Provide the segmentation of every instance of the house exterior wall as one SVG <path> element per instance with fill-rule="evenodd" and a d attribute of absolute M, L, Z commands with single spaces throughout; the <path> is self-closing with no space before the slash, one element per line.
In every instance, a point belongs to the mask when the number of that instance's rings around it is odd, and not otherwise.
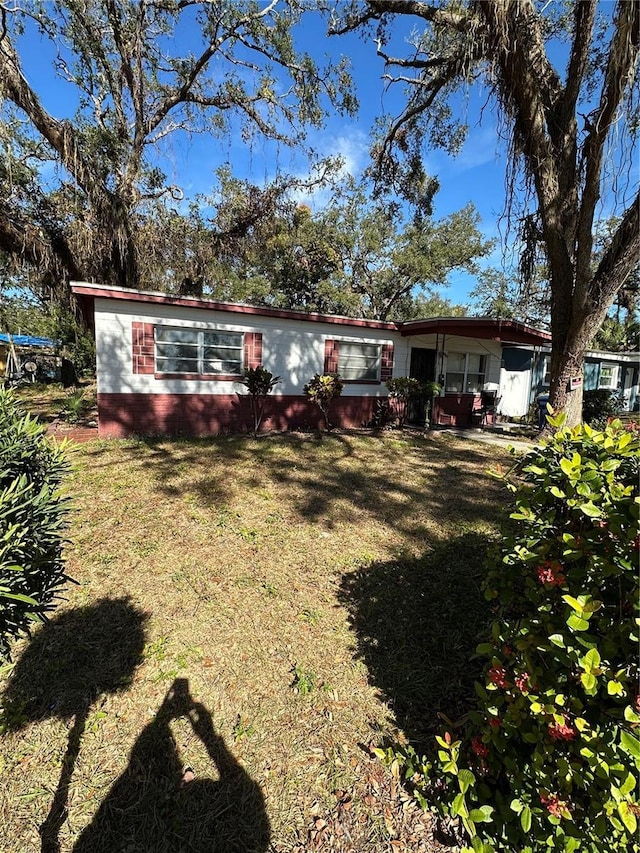
<path fill-rule="evenodd" d="M 550 352 L 546 349 L 541 350 L 515 346 L 504 348 L 502 366 L 500 373 L 500 388 L 501 400 L 499 408 L 500 413 L 509 417 L 525 416 L 540 394 L 549 392 L 548 371 L 545 378 L 545 363 L 550 357 Z M 624 409 L 631 412 L 637 411 L 640 406 L 640 398 L 638 386 L 638 356 L 633 354 L 591 351 L 585 358 L 583 376 L 583 387 L 585 391 L 595 390 L 600 387 L 600 379 L 603 366 L 613 366 L 617 372 L 617 390 L 622 393 Z"/>
<path fill-rule="evenodd" d="M 134 434 L 171 434 L 198 435 L 228 431 L 244 431 L 252 428 L 250 401 L 241 382 L 234 378 L 216 378 L 158 377 L 153 366 L 153 357 L 149 342 L 153 327 L 162 325 L 241 332 L 261 337 L 261 363 L 281 380 L 267 402 L 263 427 L 277 429 L 320 426 L 320 412 L 304 397 L 303 388 L 315 373 L 323 373 L 325 368 L 325 342 L 334 340 L 385 345 L 386 358 L 383 365 L 386 375 L 400 375 L 389 359 L 405 349 L 400 335 L 389 330 L 291 319 L 207 310 L 176 305 L 118 301 L 97 297 L 95 301 L 99 422 L 101 435 L 119 437 Z M 360 426 L 372 420 L 376 398 L 386 396 L 386 386 L 381 382 L 347 383 L 340 398 L 332 406 L 332 422 L 344 426 Z"/>

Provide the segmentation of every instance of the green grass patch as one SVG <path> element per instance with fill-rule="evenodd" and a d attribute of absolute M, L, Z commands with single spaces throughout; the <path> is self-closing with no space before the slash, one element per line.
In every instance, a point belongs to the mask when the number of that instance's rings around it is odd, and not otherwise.
<path fill-rule="evenodd" d="M 118 815 L 126 814 L 117 843 L 128 849 L 303 851 L 321 838 L 325 849 L 387 851 L 391 837 L 410 845 L 411 833 L 428 837 L 428 817 L 410 807 L 400 786 L 369 756 L 368 745 L 398 734 L 418 744 L 438 726 L 438 714 L 463 714 L 474 669 L 467 660 L 489 615 L 478 591 L 487 539 L 495 534 L 503 493 L 485 469 L 504 458 L 501 449 L 448 438 L 348 435 L 313 436 L 292 434 L 266 438 L 224 437 L 195 441 L 94 442 L 73 452 L 74 474 L 67 486 L 76 504 L 67 552 L 69 574 L 78 581 L 53 619 L 15 650 L 14 666 L 4 671 L 0 792 L 0 849 L 40 850 L 39 825 L 64 853 L 115 851 Z"/>

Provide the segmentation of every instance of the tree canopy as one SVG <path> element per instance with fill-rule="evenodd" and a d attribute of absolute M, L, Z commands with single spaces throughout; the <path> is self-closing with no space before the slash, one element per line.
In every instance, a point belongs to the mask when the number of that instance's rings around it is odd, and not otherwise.
<path fill-rule="evenodd" d="M 297 53 L 291 34 L 303 6 L 295 0 L 259 4 L 246 0 L 223 3 L 152 0 L 68 0 L 64 2 L 0 3 L 0 137 L 4 155 L 0 159 L 0 248 L 48 274 L 52 285 L 73 278 L 91 278 L 133 287 L 140 281 L 140 255 L 137 235 L 150 205 L 162 197 L 182 198 L 182 188 L 170 185 L 157 163 L 158 144 L 169 137 L 203 131 L 217 136 L 233 133 L 248 141 L 254 133 L 284 144 L 299 144 L 308 124 L 320 124 L 326 105 L 349 112 L 355 105 L 348 76 L 342 66 L 319 69 L 311 57 Z M 67 86 L 67 105 L 75 106 L 74 117 L 53 115 L 24 72 L 20 52 L 22 34 L 35 28 L 54 54 L 54 71 Z"/>
<path fill-rule="evenodd" d="M 455 98 L 465 86 L 481 86 L 496 111 L 508 150 L 506 213 L 512 229 L 518 229 L 523 240 L 522 271 L 526 276 L 544 259 L 549 272 L 553 344 L 551 366 L 551 405 L 567 411 L 570 423 L 580 419 L 581 392 L 568 393 L 569 378 L 582 375 L 583 354 L 640 257 L 640 200 L 633 170 L 638 118 L 638 88 L 634 85 L 640 38 L 640 5 L 637 0 L 603 4 L 591 0 L 570 4 L 538 4 L 530 0 L 470 0 L 461 3 L 444 0 L 355 0 L 331 5 L 330 32 L 335 35 L 356 31 L 375 37 L 388 85 L 405 90 L 405 108 L 384 126 L 375 151 L 378 180 L 406 188 L 424 181 L 423 157 L 428 144 L 458 150 L 466 131 L 463 117 L 454 112 Z M 620 220 L 594 269 L 592 262 L 597 218 L 606 215 Z M 402 54 L 394 55 L 386 49 L 398 19 L 416 24 Z"/>

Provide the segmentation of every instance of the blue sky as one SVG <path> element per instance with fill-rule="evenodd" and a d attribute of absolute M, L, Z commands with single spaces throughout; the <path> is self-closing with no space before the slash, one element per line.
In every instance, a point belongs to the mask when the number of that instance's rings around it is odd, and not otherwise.
<path fill-rule="evenodd" d="M 394 87 L 387 91 L 382 80 L 383 60 L 377 56 L 373 40 L 365 43 L 356 35 L 327 38 L 322 20 L 311 15 L 297 32 L 297 47 L 309 52 L 320 64 L 326 55 L 335 60 L 342 55 L 349 56 L 360 109 L 356 117 L 329 116 L 325 128 L 310 130 L 309 142 L 321 155 L 341 155 L 345 161 L 345 169 L 357 177 L 367 165 L 370 134 L 376 118 L 383 113 L 398 114 L 402 105 L 401 93 Z M 426 157 L 426 169 L 440 180 L 441 189 L 435 200 L 434 218 L 440 218 L 461 208 L 471 200 L 481 216 L 481 229 L 487 238 L 499 238 L 500 232 L 498 220 L 504 206 L 504 160 L 493 114 L 487 109 L 479 125 L 479 115 L 483 103 L 480 92 L 471 90 L 466 99 L 460 99 L 460 110 L 470 125 L 469 137 L 460 155 L 455 159 L 440 151 L 429 152 Z M 166 138 L 158 152 L 161 164 L 170 181 L 182 186 L 188 198 L 212 190 L 215 180 L 215 169 L 228 163 L 234 175 L 260 184 L 273 178 L 278 169 L 304 176 L 310 165 L 302 154 L 256 137 L 249 147 L 234 137 L 218 138 L 197 134 L 188 137 L 181 135 Z M 30 32 L 20 46 L 26 76 L 40 94 L 45 106 L 58 118 L 72 114 L 76 105 L 68 86 L 57 79 L 52 68 L 53 53 L 50 46 L 40 35 Z M 474 280 L 464 272 L 451 274 L 450 287 L 441 294 L 454 302 L 467 302 Z M 501 266 L 503 246 L 499 244 L 484 265 Z M 326 197 L 321 194 L 310 200 L 313 208 L 321 207 Z M 398 53 L 402 50 L 403 32 L 397 31 Z"/>

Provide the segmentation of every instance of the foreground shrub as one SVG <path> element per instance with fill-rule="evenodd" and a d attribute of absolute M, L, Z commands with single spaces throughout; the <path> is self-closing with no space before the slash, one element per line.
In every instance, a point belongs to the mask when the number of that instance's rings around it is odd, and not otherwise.
<path fill-rule="evenodd" d="M 242 382 L 251 398 L 251 403 L 254 426 L 253 431 L 255 437 L 260 429 L 264 414 L 267 396 L 271 393 L 276 385 L 281 381 L 279 376 L 274 377 L 272 373 L 262 365 L 255 367 L 245 368 L 243 372 L 243 378 Z"/>
<path fill-rule="evenodd" d="M 623 395 L 618 392 L 607 389 L 588 390 L 583 392 L 583 421 L 593 426 L 601 428 L 606 425 L 606 421 L 616 415 L 623 408 L 624 402 Z"/>
<path fill-rule="evenodd" d="M 409 377 L 398 377 L 390 379 L 385 383 L 388 390 L 389 398 L 393 400 L 398 425 L 401 429 L 407 420 L 410 402 L 414 399 L 420 398 L 423 392 L 421 383 L 417 379 Z"/>
<path fill-rule="evenodd" d="M 640 443 L 636 432 L 625 429 L 618 420 L 599 432 L 586 425 L 567 430 L 559 417 L 549 423 L 559 431 L 542 446 L 527 455 L 507 484 L 514 496 L 513 531 L 491 561 L 484 594 L 498 604 L 490 639 L 478 647 L 477 654 L 486 659 L 484 683 L 476 683 L 477 707 L 437 738 L 437 758 L 420 758 L 410 749 L 378 750 L 381 757 L 403 769 L 422 805 L 435 804 L 442 814 L 459 819 L 467 846 L 477 853 L 536 853 L 543 851 L 638 851 L 638 772 L 640 765 L 638 674 L 638 487 Z"/>
<path fill-rule="evenodd" d="M 63 449 L 46 439 L 46 427 L 40 425 L 27 414 L 22 413 L 11 392 L 0 389 L 0 656 L 8 657 L 10 640 L 27 632 L 33 620 L 41 619 L 52 607 L 57 592 L 66 579 L 63 568 L 62 551 L 66 526 L 67 502 L 59 494 L 58 487 L 66 468 Z"/>
<path fill-rule="evenodd" d="M 343 384 L 338 375 L 334 373 L 327 374 L 315 374 L 313 378 L 304 386 L 304 392 L 310 401 L 316 404 L 320 409 L 324 418 L 327 430 L 331 430 L 332 426 L 329 419 L 329 412 L 332 401 L 337 398 L 342 394 Z"/>

